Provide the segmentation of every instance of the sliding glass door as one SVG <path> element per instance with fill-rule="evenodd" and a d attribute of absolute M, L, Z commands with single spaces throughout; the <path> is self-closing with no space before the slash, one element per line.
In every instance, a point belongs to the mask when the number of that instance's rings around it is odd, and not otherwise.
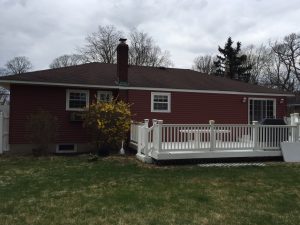
<path fill-rule="evenodd" d="M 252 121 L 259 121 L 259 122 L 266 118 L 276 118 L 276 103 L 275 99 L 260 99 L 250 98 L 249 101 L 249 122 L 252 123 Z"/>

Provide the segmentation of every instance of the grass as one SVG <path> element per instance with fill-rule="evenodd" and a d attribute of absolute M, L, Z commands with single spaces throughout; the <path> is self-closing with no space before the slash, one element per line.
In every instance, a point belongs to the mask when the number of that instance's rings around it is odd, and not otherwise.
<path fill-rule="evenodd" d="M 78 156 L 74 157 L 44 157 L 40 158 L 22 157 L 0 157 L 0 225 L 28 224 L 32 225 L 39 224 L 43 225 L 54 224 L 84 224 L 88 225 L 99 224 L 204 224 L 245 225 L 252 224 L 293 225 L 300 224 L 300 164 L 273 163 L 265 167 L 217 168 L 202 168 L 195 165 L 191 166 L 160 166 L 146 165 L 138 162 L 133 158 L 111 157 L 91 163 L 87 162 L 87 156 Z"/>

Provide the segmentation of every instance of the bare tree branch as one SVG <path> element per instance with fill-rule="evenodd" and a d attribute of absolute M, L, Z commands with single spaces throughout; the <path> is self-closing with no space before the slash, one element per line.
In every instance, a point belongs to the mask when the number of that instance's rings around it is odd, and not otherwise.
<path fill-rule="evenodd" d="M 206 55 L 204 56 L 199 56 L 194 59 L 194 63 L 192 67 L 192 69 L 198 71 L 202 73 L 208 74 L 212 74 L 216 72 L 215 71 L 214 61 L 216 61 L 216 57 L 215 57 L 211 55 Z"/>
<path fill-rule="evenodd" d="M 28 58 L 24 56 L 19 56 L 21 57 L 15 57 L 7 62 L 6 64 L 6 68 L 10 75 L 11 74 L 19 74 L 27 72 L 31 70 L 32 69 L 32 65 Z"/>
<path fill-rule="evenodd" d="M 120 37 L 122 37 L 122 32 L 118 30 L 114 27 L 114 26 L 111 25 L 107 26 L 100 26 L 98 27 L 98 31 L 91 34 L 86 37 L 86 42 L 87 42 L 85 46 L 79 50 L 81 54 L 85 57 L 85 61 L 88 62 L 96 62 L 111 63 L 115 63 L 116 61 L 116 50 L 119 40 Z"/>
<path fill-rule="evenodd" d="M 77 54 L 74 54 L 70 55 L 63 55 L 56 58 L 55 58 L 49 66 L 49 68 L 53 69 L 54 68 L 59 68 L 64 67 L 77 65 L 81 64 L 85 62 L 85 57 L 81 55 Z"/>
<path fill-rule="evenodd" d="M 261 84 L 264 79 L 265 74 L 266 75 L 267 71 L 272 65 L 272 58 L 271 49 L 262 44 L 258 48 L 253 45 L 248 46 L 243 50 L 243 54 L 247 55 L 247 59 L 246 64 L 252 66 L 250 72 L 250 83 L 257 84 Z"/>
<path fill-rule="evenodd" d="M 296 76 L 297 79 L 300 83 L 300 70 L 299 66 L 300 58 L 300 35 L 298 34 L 292 33 L 292 34 L 285 36 L 283 40 L 280 42 L 276 42 L 271 45 L 273 52 L 277 55 L 283 64 L 290 69 L 292 74 Z"/>
<path fill-rule="evenodd" d="M 131 32 L 129 36 L 130 41 L 129 54 L 129 63 L 132 65 L 137 65 L 157 67 L 161 66 L 168 67 L 173 65 L 170 59 L 170 53 L 167 51 L 162 52 L 160 46 L 156 45 L 152 38 L 146 33 L 135 30 L 131 31 Z"/>
<path fill-rule="evenodd" d="M 268 79 L 266 83 L 270 86 L 273 87 L 288 91 L 295 91 L 299 90 L 300 74 L 299 64 L 300 56 L 300 36 L 296 34 L 292 33 L 292 34 L 285 36 L 283 40 L 270 43 L 271 52 L 273 59 L 273 67 L 270 67 L 268 71 Z"/>
<path fill-rule="evenodd" d="M 86 40 L 87 44 L 79 50 L 81 55 L 85 57 L 85 62 L 95 62 L 112 63 L 116 63 L 116 48 L 119 43 L 119 39 L 123 36 L 123 32 L 119 31 L 114 26 L 111 25 L 107 26 L 99 26 L 98 31 L 87 36 Z M 130 46 L 129 47 L 129 62 L 131 65 L 152 66 L 163 66 L 167 67 L 173 65 L 170 59 L 170 53 L 167 51 L 162 51 L 158 45 L 156 45 L 152 38 L 146 33 L 140 32 L 134 29 L 129 35 Z"/>
<path fill-rule="evenodd" d="M 9 74 L 9 72 L 6 68 L 0 67 L 0 76 L 10 75 Z"/>

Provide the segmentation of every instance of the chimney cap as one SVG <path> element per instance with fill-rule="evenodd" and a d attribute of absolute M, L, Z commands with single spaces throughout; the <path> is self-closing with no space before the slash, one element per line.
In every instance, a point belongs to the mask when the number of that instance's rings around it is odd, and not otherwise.
<path fill-rule="evenodd" d="M 121 38 L 118 40 L 122 43 L 126 43 L 127 38 L 126 40 L 126 38 Z"/>

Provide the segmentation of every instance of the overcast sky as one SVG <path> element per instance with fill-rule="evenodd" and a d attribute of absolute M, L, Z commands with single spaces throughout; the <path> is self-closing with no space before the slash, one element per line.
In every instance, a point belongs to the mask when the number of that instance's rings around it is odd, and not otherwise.
<path fill-rule="evenodd" d="M 83 45 L 86 35 L 97 30 L 97 25 L 113 25 L 126 32 L 134 28 L 149 33 L 163 50 L 169 50 L 175 67 L 190 68 L 196 56 L 211 53 L 216 53 L 218 44 L 223 46 L 228 36 L 232 37 L 234 41 L 241 41 L 243 46 L 251 44 L 267 43 L 269 39 L 275 40 L 293 32 L 300 33 L 300 0 L 183 0 L 179 1 L 171 0 L 126 0 L 122 1 L 108 0 L 0 0 L 0 67 L 4 66 L 5 62 L 15 56 L 27 56 L 33 64 L 34 70 L 46 69 L 54 58 L 63 54 L 76 53 L 76 48 Z"/>

